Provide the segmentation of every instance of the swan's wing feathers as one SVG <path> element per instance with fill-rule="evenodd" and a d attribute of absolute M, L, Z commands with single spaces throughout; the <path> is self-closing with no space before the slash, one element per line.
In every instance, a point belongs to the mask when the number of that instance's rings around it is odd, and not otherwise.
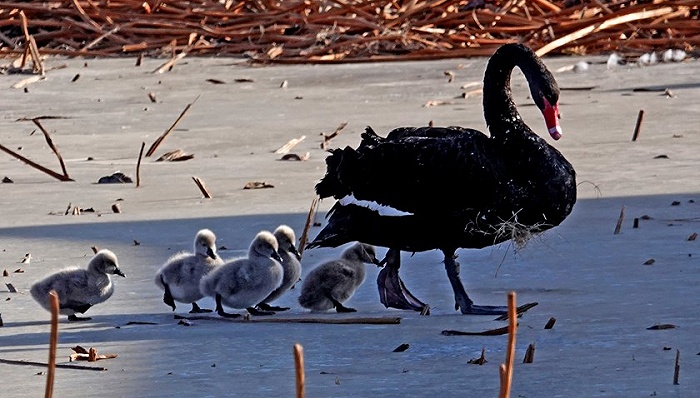
<path fill-rule="evenodd" d="M 384 142 L 375 146 L 362 148 L 362 152 L 338 172 L 341 181 L 357 199 L 371 201 L 410 213 L 441 213 L 473 207 L 478 208 L 489 204 L 497 199 L 498 187 L 500 183 L 499 172 L 503 166 L 494 160 L 492 145 L 486 136 L 477 131 L 464 129 L 416 129 L 409 133 L 409 129 L 402 132 L 401 138 Z"/>

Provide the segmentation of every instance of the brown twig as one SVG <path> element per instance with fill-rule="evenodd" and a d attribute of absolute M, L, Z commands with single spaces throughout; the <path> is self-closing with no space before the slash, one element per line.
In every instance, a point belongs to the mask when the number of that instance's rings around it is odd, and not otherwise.
<path fill-rule="evenodd" d="M 0 145 L 0 150 L 1 150 L 23 162 L 28 165 L 49 175 L 61 181 L 74 181 L 74 180 L 64 175 L 62 175 L 51 170 L 32 161 L 2 145 Z"/>
<path fill-rule="evenodd" d="M 296 398 L 305 398 L 305 379 L 304 366 L 303 347 L 298 343 L 294 345 L 294 360 L 295 364 L 296 384 Z"/>
<path fill-rule="evenodd" d="M 210 199 L 211 197 L 210 193 L 207 190 L 204 184 L 204 183 L 199 177 L 193 176 L 192 178 L 195 183 L 202 193 L 204 197 L 205 198 Z"/>
<path fill-rule="evenodd" d="M 67 171 L 65 164 L 61 155 L 57 148 L 54 144 L 47 130 L 43 127 L 38 118 L 34 118 L 32 121 L 42 132 L 48 145 L 57 157 L 63 173 L 64 177 L 70 178 Z"/>
<path fill-rule="evenodd" d="M 508 295 L 508 307 L 509 319 L 508 334 L 509 336 L 505 363 L 499 367 L 501 379 L 501 388 L 499 398 L 509 398 L 511 390 L 513 373 L 513 367 L 515 351 L 515 345 L 517 329 L 516 300 L 516 293 L 512 291 Z"/>
<path fill-rule="evenodd" d="M 479 332 L 469 332 L 454 330 L 443 330 L 440 334 L 447 336 L 496 336 L 503 335 L 508 333 L 508 326 L 503 327 Z"/>
<path fill-rule="evenodd" d="M 4 359 L 0 359 L 0 363 L 12 365 L 33 366 L 41 367 L 46 368 L 49 364 L 47 363 L 31 361 L 25 361 Z M 105 371 L 108 369 L 103 367 L 83 366 L 79 365 L 59 364 L 55 364 L 56 368 L 64 369 L 83 370 L 101 371 Z"/>
<path fill-rule="evenodd" d="M 300 259 L 302 255 L 308 240 L 308 234 L 313 223 L 313 220 L 318 207 L 319 199 L 317 196 L 312 201 L 307 217 L 305 225 L 299 241 L 299 246 L 298 250 Z"/>
<path fill-rule="evenodd" d="M 536 344 L 532 343 L 530 344 L 529 344 L 524 357 L 523 362 L 524 363 L 534 363 L 535 345 Z"/>
<path fill-rule="evenodd" d="M 545 325 L 544 328 L 548 330 L 553 328 L 556 322 L 556 318 L 552 317 L 551 317 Z"/>
<path fill-rule="evenodd" d="M 136 169 L 136 188 L 140 187 L 141 178 L 140 177 L 140 168 L 143 155 L 145 146 L 145 142 L 142 142 L 137 162 Z"/>
<path fill-rule="evenodd" d="M 635 128 L 633 134 L 632 141 L 636 141 L 639 135 L 641 126 L 643 119 L 644 115 L 644 111 L 645 110 L 641 109 L 638 114 L 637 120 L 636 121 Z"/>
<path fill-rule="evenodd" d="M 58 338 L 58 326 L 59 304 L 59 299 L 56 291 L 53 290 L 49 292 L 49 296 L 51 307 L 51 327 L 49 351 L 46 385 L 45 394 L 45 398 L 52 398 L 53 392 L 56 364 L 56 354 Z"/>
<path fill-rule="evenodd" d="M 315 317 L 283 318 L 252 318 L 248 319 L 238 318 L 227 318 L 203 315 L 187 316 L 175 315 L 174 319 L 201 320 L 208 320 L 239 323 L 302 323 L 325 324 L 366 324 L 379 325 L 400 324 L 401 317 L 357 317 L 351 318 L 333 317 L 323 318 Z"/>
<path fill-rule="evenodd" d="M 621 209 L 620 214 L 618 218 L 614 232 L 615 235 L 619 234 L 621 231 L 621 229 L 623 222 L 625 214 L 625 209 L 624 205 Z"/>
<path fill-rule="evenodd" d="M 159 137 L 156 140 L 147 151 L 145 156 L 148 157 L 152 156 L 155 151 L 162 142 L 172 131 L 181 120 L 193 104 L 198 100 L 199 96 L 197 96 L 192 102 L 186 105 L 186 106 L 172 125 Z"/>
<path fill-rule="evenodd" d="M 298 138 L 294 138 L 290 140 L 285 144 L 274 152 L 276 154 L 287 154 L 293 148 L 305 139 L 306 137 L 307 136 L 303 135 Z"/>

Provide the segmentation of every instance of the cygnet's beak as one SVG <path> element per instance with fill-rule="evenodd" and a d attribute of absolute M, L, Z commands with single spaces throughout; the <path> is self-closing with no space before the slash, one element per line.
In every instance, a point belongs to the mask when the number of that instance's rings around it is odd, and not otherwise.
<path fill-rule="evenodd" d="M 301 261 L 301 255 L 298 251 L 294 245 L 292 245 L 289 250 L 290 253 L 294 255 L 297 259 L 297 260 Z"/>
<path fill-rule="evenodd" d="M 211 258 L 212 259 L 216 260 L 217 259 L 217 255 L 212 247 L 208 247 L 207 250 L 207 256 Z"/>
<path fill-rule="evenodd" d="M 283 260 L 277 251 L 273 251 L 271 257 L 281 263 L 283 263 Z"/>
<path fill-rule="evenodd" d="M 118 275 L 125 278 L 126 277 L 124 273 L 118 268 L 115 268 L 114 272 L 112 272 L 116 275 Z"/>

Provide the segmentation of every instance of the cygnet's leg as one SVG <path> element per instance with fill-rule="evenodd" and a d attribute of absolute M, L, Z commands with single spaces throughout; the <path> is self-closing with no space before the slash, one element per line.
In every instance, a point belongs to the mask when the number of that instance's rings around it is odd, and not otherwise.
<path fill-rule="evenodd" d="M 192 314 L 203 313 L 210 313 L 213 311 L 210 309 L 204 309 L 200 308 L 196 302 L 193 302 L 192 305 L 192 309 L 188 312 Z"/>
<path fill-rule="evenodd" d="M 356 312 L 357 310 L 353 308 L 347 307 L 346 307 L 341 303 L 340 302 L 329 295 L 328 294 L 328 299 L 332 302 L 335 308 L 338 313 L 345 313 Z"/>
<path fill-rule="evenodd" d="M 261 303 L 257 305 L 257 308 L 264 311 L 285 311 L 290 309 L 290 307 L 287 307 L 273 306 L 269 304 L 265 303 Z"/>
<path fill-rule="evenodd" d="M 169 306 L 173 308 L 172 309 L 174 312 L 176 308 L 176 305 L 171 293 L 169 286 L 164 280 L 163 275 L 161 275 L 160 278 L 162 283 L 164 287 L 164 291 L 163 302 Z"/>
<path fill-rule="evenodd" d="M 230 313 L 226 313 L 223 309 L 222 302 L 222 298 L 220 294 L 216 294 L 216 311 L 220 316 L 228 318 L 237 318 L 241 316 L 240 314 Z"/>
<path fill-rule="evenodd" d="M 261 309 L 254 307 L 248 307 L 247 310 L 250 315 L 258 316 L 262 316 L 273 315 L 276 313 L 274 311 L 270 311 Z"/>
<path fill-rule="evenodd" d="M 88 321 L 92 319 L 91 317 L 79 317 L 74 314 L 68 316 L 68 321 L 74 322 L 83 321 Z"/>

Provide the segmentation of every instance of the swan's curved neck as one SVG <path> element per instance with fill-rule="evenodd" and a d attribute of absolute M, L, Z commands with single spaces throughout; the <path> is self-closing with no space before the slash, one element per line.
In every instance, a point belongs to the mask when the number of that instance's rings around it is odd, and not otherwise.
<path fill-rule="evenodd" d="M 524 123 L 517 110 L 511 94 L 511 73 L 516 66 L 520 68 L 532 88 L 534 76 L 539 69 L 538 62 L 531 51 L 524 46 L 516 45 L 507 45 L 498 49 L 490 59 L 485 72 L 483 90 L 483 106 L 485 119 L 492 137 L 500 136 L 514 130 L 522 130 Z"/>

